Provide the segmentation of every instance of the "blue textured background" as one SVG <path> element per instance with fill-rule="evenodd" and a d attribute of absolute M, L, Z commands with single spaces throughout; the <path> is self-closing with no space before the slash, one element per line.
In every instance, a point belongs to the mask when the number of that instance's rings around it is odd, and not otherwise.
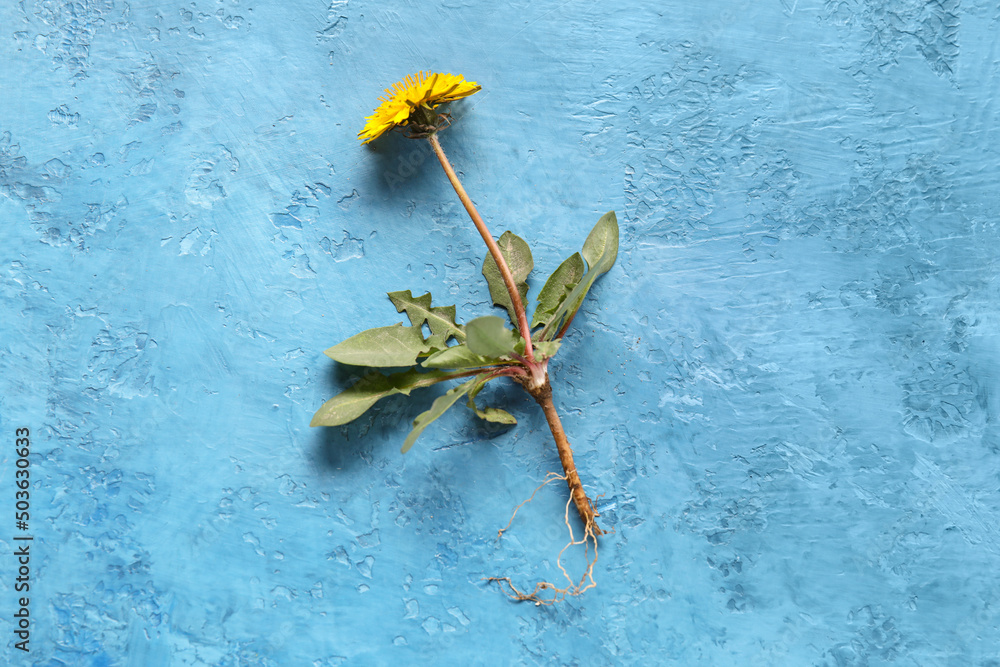
<path fill-rule="evenodd" d="M 998 432 L 1000 95 L 1000 10 L 989 0 L 748 0 L 580 2 L 153 0 L 25 0 L 0 3 L 0 427 L 3 432 L 0 549 L 13 550 L 13 430 L 26 425 L 34 431 L 32 654 L 12 651 L 12 558 L 2 558 L 0 636 L 12 660 L 39 665 L 312 665 L 366 664 L 995 665 L 1000 661 L 1000 436 Z M 538 409 L 510 386 L 492 390 L 521 420 L 515 430 L 491 430 L 459 408 L 431 427 L 406 457 L 397 452 L 411 419 L 433 398 L 394 399 L 347 429 L 309 429 L 310 414 L 352 378 L 321 351 L 360 329 L 400 321 L 384 292 L 408 288 L 457 305 L 462 320 L 491 312 L 480 274 L 482 247 L 426 146 L 393 135 L 368 150 L 354 138 L 383 87 L 424 67 L 465 74 L 484 90 L 453 108 L 460 120 L 441 139 L 497 235 L 508 227 L 532 243 L 539 280 L 578 246 L 601 213 L 617 209 L 623 232 L 618 265 L 594 289 L 553 367 L 556 396 L 585 479 L 617 533 L 603 540 L 596 589 L 553 609 L 510 603 L 481 577 L 552 578 L 562 538 L 563 486 L 541 491 L 501 544 L 495 532 L 558 461 Z"/>

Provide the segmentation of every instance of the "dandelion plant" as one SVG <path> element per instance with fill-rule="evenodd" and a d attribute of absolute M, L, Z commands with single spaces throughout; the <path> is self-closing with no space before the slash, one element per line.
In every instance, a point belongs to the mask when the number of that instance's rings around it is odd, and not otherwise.
<path fill-rule="evenodd" d="M 363 331 L 326 350 L 326 354 L 339 363 L 369 368 L 360 380 L 324 404 L 314 415 L 311 426 L 338 426 L 355 420 L 382 398 L 454 380 L 461 381 L 434 400 L 430 409 L 417 416 L 401 450 L 406 453 L 426 427 L 461 399 L 483 420 L 505 424 L 516 424 L 515 418 L 503 409 L 477 406 L 476 397 L 487 383 L 504 377 L 519 384 L 541 407 L 555 442 L 571 499 L 584 525 L 585 540 L 605 534 L 595 521 L 599 515 L 584 489 L 574 461 L 573 451 L 553 401 L 548 362 L 558 352 L 560 344 L 595 280 L 611 268 L 617 257 L 619 231 L 614 211 L 600 218 L 579 250 L 561 263 L 549 277 L 537 296 L 537 305 L 530 319 L 525 307 L 533 259 L 527 242 L 509 230 L 495 239 L 458 178 L 443 150 L 437 134 L 451 124 L 451 118 L 439 106 L 477 93 L 481 87 L 459 75 L 420 72 L 389 88 L 358 136 L 366 144 L 397 128 L 411 138 L 427 140 L 488 250 L 482 269 L 493 303 L 506 311 L 512 329 L 503 318 L 489 314 L 459 325 L 455 306 L 433 305 L 430 293 L 415 297 L 408 289 L 387 294 L 398 313 L 405 313 L 410 325 L 396 324 Z M 388 375 L 376 369 L 410 367 Z"/>

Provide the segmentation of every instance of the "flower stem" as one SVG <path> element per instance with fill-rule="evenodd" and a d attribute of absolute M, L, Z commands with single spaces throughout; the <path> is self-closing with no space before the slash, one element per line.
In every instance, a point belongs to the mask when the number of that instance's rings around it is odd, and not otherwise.
<path fill-rule="evenodd" d="M 574 462 L 572 448 L 568 440 L 553 402 L 551 389 L 544 362 L 540 363 L 534 360 L 530 329 L 524 306 L 509 267 L 498 246 L 462 185 L 446 156 L 435 133 L 427 138 L 458 196 L 487 246 L 502 276 L 516 314 L 521 335 L 525 341 L 525 354 L 521 364 L 528 372 L 523 377 L 510 373 L 539 404 L 544 413 L 554 439 L 572 499 L 585 525 L 585 534 L 596 536 L 605 534 L 596 524 L 597 513 L 585 492 Z"/>
<path fill-rule="evenodd" d="M 534 360 L 531 332 L 528 323 L 525 309 L 511 271 L 498 246 L 462 185 L 444 152 L 436 135 L 431 133 L 428 139 L 448 178 L 477 229 L 481 235 L 500 272 L 505 285 L 511 299 L 512 306 L 517 316 L 520 333 L 525 342 L 525 356 L 530 362 Z"/>
<path fill-rule="evenodd" d="M 552 399 L 551 386 L 546 378 L 544 384 L 534 389 L 528 389 L 528 393 L 535 399 L 542 409 L 555 441 L 572 499 L 585 526 L 585 536 L 589 531 L 594 537 L 605 534 L 597 525 L 595 517 L 599 516 L 585 492 L 574 462 L 572 448 L 566 436 Z"/>

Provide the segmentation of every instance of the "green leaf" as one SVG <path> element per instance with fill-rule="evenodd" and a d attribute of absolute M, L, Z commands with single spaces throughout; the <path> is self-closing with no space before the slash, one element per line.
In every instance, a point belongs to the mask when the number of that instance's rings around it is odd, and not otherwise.
<path fill-rule="evenodd" d="M 427 368 L 452 368 L 459 369 L 483 367 L 493 365 L 501 361 L 500 359 L 486 357 L 473 353 L 466 344 L 459 344 L 434 353 L 423 361 L 421 365 Z"/>
<path fill-rule="evenodd" d="M 533 349 L 535 358 L 549 358 L 554 356 L 558 350 L 561 344 L 561 340 L 557 339 L 548 341 L 542 340 L 533 340 Z M 517 354 L 524 355 L 526 346 L 523 338 L 518 337 L 515 346 L 515 351 Z"/>
<path fill-rule="evenodd" d="M 431 307 L 432 298 L 429 292 L 419 297 L 413 297 L 410 290 L 387 293 L 398 312 L 406 312 L 412 326 L 419 329 L 426 321 L 432 334 L 427 340 L 428 344 L 436 348 L 443 349 L 449 339 L 453 337 L 460 342 L 464 341 L 466 336 L 462 327 L 455 322 L 456 310 L 455 305 L 444 307 Z"/>
<path fill-rule="evenodd" d="M 604 215 L 593 228 L 585 242 L 581 252 L 588 265 L 590 271 L 597 271 L 602 274 L 608 271 L 613 265 L 617 257 L 619 241 L 619 230 L 615 212 L 611 211 Z"/>
<path fill-rule="evenodd" d="M 375 370 L 367 374 L 350 387 L 325 403 L 315 414 L 310 422 L 310 426 L 335 426 L 348 423 L 359 417 L 381 399 L 396 394 L 408 395 L 414 389 L 430 386 L 438 382 L 452 378 L 454 374 L 440 371 L 422 372 L 413 369 L 387 376 Z"/>
<path fill-rule="evenodd" d="M 410 449 L 419 436 L 428 425 L 439 417 L 458 400 L 461 396 L 467 394 L 478 379 L 473 379 L 453 388 L 435 400 L 430 409 L 417 416 L 413 423 L 413 429 L 407 437 L 401 449 L 404 454 Z"/>
<path fill-rule="evenodd" d="M 490 358 L 496 358 L 506 356 L 515 352 L 515 347 L 520 337 L 512 331 L 505 327 L 502 318 L 494 316 L 485 316 L 474 319 L 466 324 L 467 342 L 468 349 L 475 354 Z"/>
<path fill-rule="evenodd" d="M 582 279 L 565 299 L 551 318 L 540 336 L 541 340 L 547 340 L 558 334 L 562 326 L 571 320 L 580 307 L 587 293 L 596 280 L 612 267 L 617 257 L 619 238 L 619 230 L 615 213 L 611 211 L 603 216 L 588 235 L 581 253 L 588 264 L 588 270 Z"/>
<path fill-rule="evenodd" d="M 540 354 L 544 358 L 554 357 L 561 344 L 561 340 L 552 340 L 550 341 L 538 341 L 533 344 L 534 349 L 537 357 Z"/>
<path fill-rule="evenodd" d="M 538 305 L 534 313 L 531 324 L 532 328 L 546 325 L 584 275 L 586 269 L 583 258 L 580 253 L 575 253 L 565 260 L 550 276 L 537 297 Z"/>
<path fill-rule="evenodd" d="M 480 410 L 475 404 L 470 405 L 478 417 L 486 421 L 508 425 L 516 425 L 518 420 L 510 413 L 502 409 L 487 406 Z"/>
<path fill-rule="evenodd" d="M 491 422 L 512 425 L 517 423 L 516 418 L 508 412 L 499 408 L 486 407 L 482 409 L 478 408 L 474 400 L 490 378 L 490 374 L 484 374 L 476 377 L 477 383 L 469 393 L 467 404 L 476 414 L 480 418 Z"/>
<path fill-rule="evenodd" d="M 401 323 L 391 326 L 369 329 L 353 336 L 325 351 L 326 355 L 338 362 L 346 364 L 374 367 L 385 367 L 408 366 L 415 364 L 418 357 L 429 351 L 429 346 L 425 343 L 420 327 L 404 327 Z"/>
<path fill-rule="evenodd" d="M 511 232 L 506 230 L 497 242 L 502 255 L 509 267 L 516 287 L 520 295 L 522 303 L 526 303 L 528 288 L 526 280 L 533 268 L 533 261 L 529 246 L 525 241 Z M 484 262 L 482 272 L 487 281 L 492 299 L 496 305 L 506 308 L 512 323 L 517 324 L 517 317 L 512 304 L 511 299 L 499 269 L 492 255 L 488 254 Z"/>

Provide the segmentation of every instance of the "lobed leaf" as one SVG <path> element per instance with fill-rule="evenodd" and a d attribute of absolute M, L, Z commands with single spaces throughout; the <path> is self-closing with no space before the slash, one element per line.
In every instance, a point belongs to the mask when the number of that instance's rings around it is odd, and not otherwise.
<path fill-rule="evenodd" d="M 406 312 L 412 326 L 419 329 L 426 321 L 433 337 L 439 340 L 442 348 L 452 336 L 460 342 L 465 341 L 465 333 L 462 327 L 456 323 L 456 306 L 436 307 L 431 306 L 432 298 L 430 292 L 418 297 L 413 297 L 410 290 L 387 293 L 388 297 L 399 312 Z"/>
<path fill-rule="evenodd" d="M 326 350 L 325 354 L 336 361 L 345 364 L 374 367 L 394 367 L 414 365 L 419 357 L 427 353 L 430 348 L 426 342 L 419 327 L 405 327 L 401 324 L 370 329 L 357 334 Z"/>
<path fill-rule="evenodd" d="M 412 369 L 407 371 L 386 376 L 376 370 L 368 373 L 350 387 L 326 402 L 315 414 L 310 422 L 310 426 L 336 426 L 348 423 L 359 417 L 377 402 L 383 398 L 396 394 L 408 395 L 413 389 L 427 387 L 439 382 L 452 378 L 454 374 L 440 371 L 422 372 Z"/>
<path fill-rule="evenodd" d="M 533 315 L 531 327 L 543 326 L 548 324 L 559 308 L 585 274 L 586 268 L 583 258 L 580 253 L 575 253 L 560 264 L 558 268 L 552 273 L 539 293 L 537 299 L 538 305 Z"/>
<path fill-rule="evenodd" d="M 505 327 L 502 318 L 494 316 L 485 316 L 474 319 L 466 324 L 466 328 L 468 349 L 475 354 L 490 358 L 496 358 L 510 355 L 516 351 L 517 342 L 521 340 L 519 336 Z"/>
<path fill-rule="evenodd" d="M 471 390 L 477 379 L 473 379 L 451 389 L 434 401 L 430 409 L 417 416 L 413 423 L 413 429 L 407 437 L 401 449 L 404 454 L 410 449 L 418 437 L 429 424 L 438 418 L 458 400 L 461 396 L 466 394 Z"/>
<path fill-rule="evenodd" d="M 533 268 L 533 260 L 528 243 L 510 231 L 505 231 L 497 242 L 502 255 L 509 267 L 522 302 L 526 304 L 528 288 L 526 280 Z M 517 317 L 509 294 L 499 269 L 491 254 L 487 254 L 483 267 L 482 272 L 487 282 L 492 299 L 496 305 L 506 308 L 512 323 L 517 324 Z"/>

